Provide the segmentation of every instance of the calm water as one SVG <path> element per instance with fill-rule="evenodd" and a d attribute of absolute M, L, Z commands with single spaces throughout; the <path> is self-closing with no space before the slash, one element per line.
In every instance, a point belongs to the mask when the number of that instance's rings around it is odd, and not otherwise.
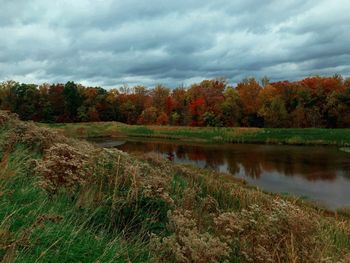
<path fill-rule="evenodd" d="M 171 141 L 148 140 L 137 141 L 129 139 L 100 139 L 94 142 L 103 147 L 114 147 L 127 152 L 155 152 L 176 163 L 184 163 L 229 173 L 236 177 L 243 178 L 252 185 L 257 186 L 266 191 L 291 194 L 307 198 L 318 202 L 332 209 L 346 206 L 350 207 L 350 153 L 343 152 L 334 147 L 269 145 L 237 144 L 211 145 L 181 144 Z"/>

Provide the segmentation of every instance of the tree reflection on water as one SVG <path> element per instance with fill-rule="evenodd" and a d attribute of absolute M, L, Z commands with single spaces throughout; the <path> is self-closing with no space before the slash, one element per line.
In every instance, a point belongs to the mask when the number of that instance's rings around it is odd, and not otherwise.
<path fill-rule="evenodd" d="M 350 178 L 350 167 L 348 155 L 334 148 L 318 147 L 282 146 L 255 145 L 180 145 L 175 143 L 151 141 L 152 142 L 136 142 L 130 141 L 125 144 L 118 146 L 119 149 L 129 152 L 156 152 L 161 154 L 171 161 L 195 163 L 203 163 L 203 168 L 209 168 L 226 172 L 233 174 L 243 173 L 252 178 L 259 178 L 265 172 L 276 172 L 288 176 L 301 176 L 309 181 L 318 180 L 334 180 L 337 176 L 337 171 L 341 170 L 345 176 Z"/>
<path fill-rule="evenodd" d="M 103 147 L 116 147 L 126 152 L 141 153 L 154 152 L 165 157 L 172 162 L 190 164 L 203 168 L 207 168 L 222 172 L 225 172 L 244 179 L 250 184 L 267 191 L 292 194 L 309 198 L 322 203 L 331 208 L 350 206 L 350 154 L 340 151 L 336 147 L 308 146 L 259 145 L 247 144 L 221 144 L 217 145 L 189 144 L 182 144 L 171 141 L 161 141 L 157 140 L 137 141 L 126 139 L 122 141 L 107 139 L 99 143 Z"/>

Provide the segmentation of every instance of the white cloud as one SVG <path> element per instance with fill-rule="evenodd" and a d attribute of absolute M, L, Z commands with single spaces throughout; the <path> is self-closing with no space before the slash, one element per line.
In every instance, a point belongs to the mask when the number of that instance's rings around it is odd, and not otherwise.
<path fill-rule="evenodd" d="M 332 75 L 337 72 L 348 76 L 350 72 L 350 37 L 348 33 L 350 29 L 350 4 L 347 0 L 321 1 L 312 0 L 280 1 L 275 0 L 263 1 L 246 0 L 234 1 L 225 0 L 211 1 L 188 0 L 168 1 L 164 0 L 142 1 L 103 0 L 52 1 L 38 0 L 28 1 L 20 0 L 2 1 L 0 13 L 0 80 L 11 79 L 26 82 L 65 82 L 69 80 L 79 81 L 85 84 L 110 87 L 127 83 L 131 85 L 142 84 L 152 86 L 159 82 L 173 87 L 183 84 L 188 85 L 201 79 L 225 76 L 232 84 L 247 76 L 260 77 L 266 75 L 275 80 L 286 78 L 293 80 L 312 74 Z"/>

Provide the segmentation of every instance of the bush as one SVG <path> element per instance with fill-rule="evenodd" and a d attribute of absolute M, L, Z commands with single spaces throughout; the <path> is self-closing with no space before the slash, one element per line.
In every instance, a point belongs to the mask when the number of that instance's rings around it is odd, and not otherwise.
<path fill-rule="evenodd" d="M 172 211 L 174 212 L 169 212 L 168 216 L 169 220 L 168 229 L 172 233 L 169 237 L 159 238 L 154 236 L 152 241 L 154 258 L 155 262 L 182 262 L 213 263 L 220 262 L 229 256 L 229 246 L 218 238 L 211 235 L 207 232 L 201 233 L 198 228 L 195 220 L 191 212 L 187 210 L 183 211 L 179 210 Z"/>
<path fill-rule="evenodd" d="M 272 204 L 270 208 L 264 208 L 256 204 L 252 205 L 247 209 L 243 209 L 240 213 L 230 212 L 226 212 L 219 215 L 214 221 L 217 233 L 232 247 L 239 247 L 239 252 L 236 256 L 244 259 L 248 262 L 296 262 L 300 260 L 303 262 L 320 262 L 314 252 L 320 249 L 321 245 L 316 242 L 315 235 L 318 226 L 317 221 L 317 217 L 306 213 L 296 206 L 287 201 L 276 199 Z"/>
<path fill-rule="evenodd" d="M 39 161 L 36 161 L 36 165 L 35 170 L 41 178 L 39 185 L 48 192 L 50 196 L 55 195 L 62 188 L 64 188 L 71 192 L 72 192 L 87 182 L 86 177 L 87 172 L 85 166 L 88 156 L 80 152 L 72 146 L 65 144 L 56 144 L 45 151 L 43 159 Z"/>

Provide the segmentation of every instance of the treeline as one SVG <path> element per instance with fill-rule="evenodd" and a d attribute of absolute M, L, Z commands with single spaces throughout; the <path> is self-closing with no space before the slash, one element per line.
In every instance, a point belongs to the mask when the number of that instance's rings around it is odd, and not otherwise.
<path fill-rule="evenodd" d="M 103 121 L 118 121 L 130 124 L 183 125 L 192 126 L 211 126 L 278 127 L 350 127 L 350 78 L 344 79 L 338 75 L 331 77 L 309 77 L 299 81 L 292 82 L 286 81 L 270 83 L 266 77 L 259 82 L 253 78 L 245 79 L 234 87 L 230 86 L 224 79 L 205 80 L 198 84 L 172 89 L 159 85 L 152 89 L 148 89 L 144 86 L 124 87 L 117 89 L 106 90 L 99 87 L 88 87 L 72 82 L 64 84 L 27 84 L 10 81 L 0 83 L 0 108 L 17 113 L 24 120 L 32 120 L 42 122 L 80 122 Z"/>

